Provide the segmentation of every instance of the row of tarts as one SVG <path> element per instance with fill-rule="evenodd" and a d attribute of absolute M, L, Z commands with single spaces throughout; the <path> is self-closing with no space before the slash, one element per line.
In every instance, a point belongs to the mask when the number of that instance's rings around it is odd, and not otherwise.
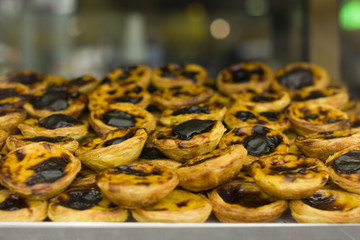
<path fill-rule="evenodd" d="M 168 64 L 153 70 L 144 65 L 118 68 L 106 75 L 101 81 L 89 75 L 69 80 L 58 76 L 27 71 L 18 71 L 0 76 L 0 140 L 2 158 L 0 168 L 0 221 L 95 221 L 116 222 L 127 221 L 130 212 L 137 222 L 205 222 L 212 211 L 220 222 L 275 222 L 289 206 L 295 220 L 299 222 L 360 222 L 360 158 L 359 105 L 357 100 L 349 99 L 345 85 L 332 83 L 325 68 L 309 63 L 295 63 L 287 65 L 275 72 L 262 62 L 245 62 L 232 65 L 221 71 L 214 82 L 209 79 L 205 69 L 195 64 Z"/>

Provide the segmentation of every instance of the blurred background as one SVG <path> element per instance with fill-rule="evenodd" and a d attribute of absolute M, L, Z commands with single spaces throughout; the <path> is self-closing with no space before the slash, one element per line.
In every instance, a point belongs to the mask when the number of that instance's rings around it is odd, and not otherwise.
<path fill-rule="evenodd" d="M 360 88 L 360 37 L 360 0 L 221 0 L 189 0 L 177 1 L 155 0 L 0 0 L 0 74 L 19 69 L 28 69 L 43 73 L 52 73 L 67 77 L 75 77 L 86 74 L 91 74 L 101 78 L 107 72 L 119 66 L 143 63 L 155 67 L 169 62 L 190 63 L 198 63 L 208 69 L 210 77 L 214 77 L 224 67 L 240 61 L 264 61 L 275 69 L 293 61 L 311 61 L 327 68 L 333 79 L 343 81 L 353 86 L 354 93 Z"/>

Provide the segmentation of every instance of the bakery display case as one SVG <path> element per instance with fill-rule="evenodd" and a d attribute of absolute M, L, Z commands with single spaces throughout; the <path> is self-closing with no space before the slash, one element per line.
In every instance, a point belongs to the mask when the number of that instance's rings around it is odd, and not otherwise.
<path fill-rule="evenodd" d="M 359 153 L 358 140 L 360 73 L 357 67 L 360 56 L 357 40 L 360 28 L 360 0 L 317 1 L 303 0 L 227 0 L 223 1 L 107 0 L 0 0 L 0 140 L 2 160 L 0 170 L 0 239 L 118 239 L 156 239 L 160 238 L 217 239 L 224 237 L 231 239 L 356 239 L 360 232 L 360 191 L 357 186 Z M 177 216 L 174 209 L 187 209 Z M 21 210 L 16 216 L 11 212 Z"/>

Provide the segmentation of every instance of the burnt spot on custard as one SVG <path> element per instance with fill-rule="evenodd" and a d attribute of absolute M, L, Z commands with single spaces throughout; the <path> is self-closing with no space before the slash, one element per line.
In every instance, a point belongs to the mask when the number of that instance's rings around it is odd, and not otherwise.
<path fill-rule="evenodd" d="M 141 154 L 139 158 L 148 159 L 152 160 L 155 159 L 167 159 L 167 158 L 161 151 L 156 148 L 146 147 L 145 146 L 142 150 Z"/>
<path fill-rule="evenodd" d="M 39 136 L 35 136 L 37 137 L 27 138 L 23 138 L 20 140 L 27 142 L 45 142 L 54 143 L 67 142 L 72 140 L 71 138 L 63 136 L 53 137 Z"/>
<path fill-rule="evenodd" d="M 40 120 L 38 123 L 39 126 L 44 128 L 51 129 L 55 129 L 65 127 L 70 127 L 81 124 L 83 123 L 79 120 L 64 114 L 53 114 Z"/>
<path fill-rule="evenodd" d="M 265 94 L 259 94 L 255 96 L 250 99 L 253 102 L 272 102 L 278 99 L 272 96 L 269 96 Z"/>
<path fill-rule="evenodd" d="M 177 110 L 173 111 L 172 116 L 176 116 L 184 114 L 210 114 L 210 109 L 207 107 L 203 107 L 195 105 L 194 106 L 182 108 Z"/>
<path fill-rule="evenodd" d="M 108 112 L 101 116 L 101 119 L 105 124 L 116 127 L 120 129 L 132 127 L 134 127 L 136 122 L 135 116 L 126 112 L 118 110 L 112 110 Z"/>
<path fill-rule="evenodd" d="M 22 161 L 25 157 L 26 155 L 26 151 L 24 149 L 20 149 L 18 150 L 17 150 L 14 152 L 15 156 L 16 157 L 18 161 Z"/>
<path fill-rule="evenodd" d="M 307 121 L 311 119 L 312 120 L 318 119 L 320 117 L 316 114 L 307 113 L 303 115 L 305 116 L 304 117 Z"/>
<path fill-rule="evenodd" d="M 230 68 L 229 71 L 231 73 L 232 77 L 232 81 L 236 83 L 244 83 L 250 81 L 252 75 L 258 75 L 260 80 L 263 79 L 264 72 L 262 68 L 258 67 L 252 70 L 247 70 L 243 68 L 239 67 L 233 67 L 235 68 Z"/>
<path fill-rule="evenodd" d="M 327 196 L 324 194 L 320 192 L 316 192 L 311 196 L 302 200 L 304 203 L 314 208 L 322 210 L 331 211 L 340 211 L 344 209 L 344 205 L 340 204 L 337 202 L 336 201 L 336 197 L 333 195 Z"/>
<path fill-rule="evenodd" d="M 179 76 L 176 73 L 172 72 L 172 70 L 168 67 L 170 66 L 166 65 L 160 68 L 161 74 L 160 76 L 167 78 L 176 78 Z"/>
<path fill-rule="evenodd" d="M 278 79 L 280 84 L 292 90 L 298 90 L 305 87 L 310 86 L 314 83 L 314 79 L 313 74 L 311 70 L 306 68 L 297 67 L 297 68 L 290 69 L 292 70 L 286 72 Z"/>
<path fill-rule="evenodd" d="M 5 100 L 3 99 L 9 98 L 16 97 L 20 95 L 20 92 L 19 94 L 16 88 L 0 88 L 0 100 Z"/>
<path fill-rule="evenodd" d="M 66 174 L 65 170 L 66 166 L 70 163 L 69 157 L 67 154 L 63 154 L 59 157 L 52 157 L 45 160 L 41 162 L 36 165 L 30 167 L 27 169 L 35 171 L 31 177 L 27 178 L 26 183 L 27 186 L 32 186 L 36 184 L 43 183 L 52 183 L 61 178 Z"/>
<path fill-rule="evenodd" d="M 26 74 L 21 72 L 14 72 L 10 74 L 9 73 L 9 77 L 8 81 L 12 82 L 19 83 L 26 85 L 32 85 L 36 83 L 40 80 L 40 76 L 38 74 L 31 72 Z"/>
<path fill-rule="evenodd" d="M 279 120 L 279 117 L 281 113 L 279 112 L 263 112 L 259 113 L 260 115 L 265 117 L 270 121 L 275 121 Z"/>
<path fill-rule="evenodd" d="M 317 165 L 314 163 L 300 163 L 293 167 L 289 167 L 272 165 L 269 169 L 270 170 L 269 175 L 283 175 L 288 178 L 286 180 L 290 181 L 294 181 L 297 180 L 293 177 L 290 176 L 292 175 L 305 175 L 309 172 L 311 172 L 318 173 L 319 171 Z"/>
<path fill-rule="evenodd" d="M 189 201 L 190 200 L 186 200 L 176 203 L 174 204 L 176 204 L 178 208 L 185 207 L 188 205 Z"/>
<path fill-rule="evenodd" d="M 315 91 L 310 91 L 308 94 L 303 97 L 299 94 L 295 95 L 292 99 L 294 101 L 306 101 L 311 100 L 328 96 L 330 96 L 334 95 L 334 93 L 330 95 L 325 95 L 323 91 L 319 90 L 313 90 Z"/>
<path fill-rule="evenodd" d="M 224 186 L 217 188 L 217 192 L 219 195 L 226 203 L 231 204 L 235 204 L 243 206 L 249 208 L 257 208 L 266 205 L 276 201 L 270 198 L 264 198 L 261 193 L 262 192 L 252 191 L 248 191 L 239 185 L 231 184 L 233 185 Z"/>
<path fill-rule="evenodd" d="M 352 135 L 351 133 L 347 132 L 343 132 L 340 134 L 336 134 L 332 131 L 329 131 L 325 132 L 321 132 L 317 133 L 321 136 L 318 137 L 325 140 L 329 140 L 331 139 L 347 137 Z"/>
<path fill-rule="evenodd" d="M 239 111 L 235 113 L 234 116 L 238 119 L 242 121 L 247 121 L 249 119 L 255 119 L 257 118 L 256 115 L 255 115 L 252 113 L 248 111 Z"/>
<path fill-rule="evenodd" d="M 84 210 L 89 209 L 97 205 L 103 198 L 102 194 L 101 193 L 98 189 L 78 189 L 76 190 L 71 190 L 67 192 L 66 193 L 66 197 L 59 197 L 58 201 L 60 205 L 69 208 L 77 210 Z"/>
<path fill-rule="evenodd" d="M 66 90 L 59 87 L 54 86 L 47 89 L 42 96 L 32 96 L 29 101 L 33 106 L 36 109 L 46 109 L 54 111 L 60 111 L 68 108 L 69 106 L 68 101 L 69 97 L 76 98 L 80 95 L 78 94 L 73 94 L 70 96 Z"/>
<path fill-rule="evenodd" d="M 23 209 L 29 207 L 27 203 L 25 198 L 19 196 L 14 194 L 10 194 L 4 201 L 0 203 L 0 210 L 5 211 L 11 211 Z"/>
<path fill-rule="evenodd" d="M 215 159 L 221 156 L 221 154 L 216 154 L 214 155 L 202 158 L 199 158 L 189 161 L 186 162 L 180 166 L 178 167 L 180 168 L 185 167 L 189 167 L 198 165 L 205 162 L 209 160 Z"/>
<path fill-rule="evenodd" d="M 211 120 L 206 120 L 192 119 L 179 124 L 173 127 L 173 128 L 171 132 L 171 136 L 174 136 L 181 140 L 190 140 L 193 136 L 208 132 L 212 129 L 215 123 L 215 121 Z"/>
<path fill-rule="evenodd" d="M 131 138 L 135 135 L 135 131 L 131 131 L 129 132 L 124 136 L 115 138 L 105 141 L 102 145 L 103 147 L 107 147 L 113 145 L 121 143 Z"/>
<path fill-rule="evenodd" d="M 127 164 L 129 165 L 121 165 L 113 169 L 113 173 L 117 174 L 121 174 L 132 175 L 140 177 L 145 177 L 150 176 L 157 175 L 161 176 L 163 174 L 163 170 L 157 167 L 152 168 L 150 172 L 145 172 L 141 170 L 135 169 L 137 167 Z"/>
<path fill-rule="evenodd" d="M 360 150 L 353 150 L 349 152 L 338 157 L 333 160 L 331 164 L 335 171 L 339 174 L 348 174 L 359 173 L 360 171 Z"/>
<path fill-rule="evenodd" d="M 356 120 L 351 122 L 351 128 L 356 128 L 360 127 L 360 119 Z"/>
<path fill-rule="evenodd" d="M 131 103 L 135 104 L 140 102 L 143 98 L 144 97 L 135 97 L 125 96 L 123 97 L 119 97 L 114 99 L 113 102 L 116 103 L 120 103 L 124 102 Z"/>

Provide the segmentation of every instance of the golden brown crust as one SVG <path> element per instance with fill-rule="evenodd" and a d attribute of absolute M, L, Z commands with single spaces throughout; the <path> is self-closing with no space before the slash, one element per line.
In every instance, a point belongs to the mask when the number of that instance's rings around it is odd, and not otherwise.
<path fill-rule="evenodd" d="M 175 87 L 176 86 L 185 86 L 202 85 L 206 81 L 207 77 L 207 72 L 202 66 L 195 64 L 181 64 L 171 63 L 160 67 L 155 68 L 152 74 L 152 79 L 151 81 L 154 86 L 159 89 Z"/>
<path fill-rule="evenodd" d="M 214 213 L 220 222 L 226 222 L 230 223 L 239 222 L 273 222 L 277 220 L 288 207 L 287 201 L 278 199 L 267 194 L 258 186 L 254 183 L 235 180 L 220 186 L 215 189 L 209 194 L 209 198 L 212 204 Z"/>
<path fill-rule="evenodd" d="M 165 167 L 157 165 L 157 166 L 145 163 L 130 163 L 132 164 L 122 165 L 115 168 L 105 170 L 96 177 L 97 184 L 103 194 L 112 202 L 126 208 L 137 208 L 152 205 L 168 195 L 177 185 L 179 181 L 175 172 Z"/>
<path fill-rule="evenodd" d="M 333 107 L 326 105 L 320 105 L 312 103 L 297 103 L 293 104 L 287 109 L 286 114 L 289 119 L 293 125 L 296 132 L 301 135 L 305 135 L 313 133 L 322 132 L 341 130 L 349 129 L 351 123 L 348 118 L 347 114 Z"/>
<path fill-rule="evenodd" d="M 1 165 L 0 172 L 0 180 L 3 185 L 20 195 L 30 199 L 47 199 L 63 191 L 72 181 L 75 177 L 81 166 L 80 161 L 73 156 L 70 152 L 60 147 L 49 143 L 42 142 L 38 143 L 33 143 L 17 149 L 7 154 Z"/>
<path fill-rule="evenodd" d="M 147 135 L 144 129 L 131 128 L 127 129 L 117 130 L 110 132 L 101 138 L 96 138 L 82 146 L 74 153 L 80 161 L 87 166 L 93 170 L 97 171 L 101 171 L 108 168 L 112 168 L 121 165 L 129 163 L 136 159 L 140 156 L 141 152 L 147 138 Z"/>
<path fill-rule="evenodd" d="M 152 73 L 152 71 L 148 66 L 144 65 L 133 65 L 135 66 L 121 67 L 117 68 L 114 70 L 106 74 L 105 78 L 102 81 L 102 83 L 108 83 L 110 82 L 124 84 L 134 84 L 134 83 L 146 89 L 149 86 Z"/>
<path fill-rule="evenodd" d="M 162 153 L 171 159 L 179 161 L 183 161 L 189 159 L 199 155 L 207 153 L 215 149 L 221 138 L 226 130 L 222 123 L 220 121 L 206 120 L 200 120 L 194 119 L 179 124 L 175 126 L 171 127 L 166 127 L 162 128 L 154 133 L 154 140 L 153 140 L 155 147 L 159 149 Z M 193 128 L 191 127 L 198 123 L 201 127 L 203 123 L 208 127 L 201 133 L 193 133 L 198 131 L 196 130 L 191 134 L 191 138 L 186 138 L 186 136 L 177 136 L 175 130 L 179 128 L 184 129 Z M 190 129 L 190 131 L 194 129 Z"/>
<path fill-rule="evenodd" d="M 156 124 L 154 117 L 151 113 L 144 109 L 133 104 L 129 103 L 115 103 L 110 105 L 105 109 L 96 109 L 95 111 L 91 111 L 89 117 L 89 122 L 94 130 L 98 135 L 102 136 L 114 130 L 128 128 L 132 127 L 145 128 L 148 133 L 152 132 L 155 128 Z M 125 120 L 126 124 L 122 126 L 122 124 Z M 106 122 L 111 123 L 107 124 Z"/>
<path fill-rule="evenodd" d="M 1 189 L 0 192 L 0 202 L 1 206 L 0 211 L 0 221 L 8 222 L 19 221 L 27 222 L 42 221 L 47 217 L 47 209 L 48 203 L 44 200 L 32 200 L 26 199 L 14 193 L 9 190 Z"/>
<path fill-rule="evenodd" d="M 5 131 L 9 134 L 15 134 L 19 131 L 18 126 L 20 124 L 26 119 L 26 112 L 21 108 L 19 109 L 8 109 L 0 111 L 0 130 L 4 130 Z"/>
<path fill-rule="evenodd" d="M 302 156 L 288 154 L 286 155 L 274 155 L 262 158 L 252 163 L 250 170 L 250 174 L 258 185 L 268 194 L 283 199 L 298 199 L 310 196 L 317 190 L 324 186 L 329 177 L 329 171 L 323 162 L 314 158 L 306 158 Z"/>
<path fill-rule="evenodd" d="M 291 210 L 291 214 L 296 221 L 302 223 L 356 223 L 360 222 L 360 196 L 357 194 L 350 193 L 340 190 L 324 189 L 320 189 L 308 198 L 301 200 L 296 200 L 290 201 L 289 205 Z"/>
<path fill-rule="evenodd" d="M 5 144 L 8 137 L 8 133 L 5 131 L 0 129 L 0 149 L 2 149 Z"/>
<path fill-rule="evenodd" d="M 169 88 L 161 89 L 158 90 L 152 94 L 152 98 L 153 102 L 156 106 L 162 110 L 169 108 L 176 108 L 187 107 L 205 102 L 213 95 L 214 91 L 210 88 L 203 86 L 190 85 L 188 86 L 181 86 Z"/>
<path fill-rule="evenodd" d="M 234 145 L 223 149 L 217 149 L 207 154 L 195 157 L 187 161 L 178 167 L 176 171 L 179 177 L 179 185 L 185 189 L 191 191 L 196 191 L 196 192 L 210 189 L 229 181 L 235 177 L 240 171 L 242 167 L 244 159 L 246 158 L 247 152 L 245 148 L 241 145 Z"/>
<path fill-rule="evenodd" d="M 212 211 L 212 207 L 209 201 L 206 197 L 201 194 L 196 194 L 186 191 L 178 189 L 175 189 L 164 198 L 157 203 L 148 207 L 142 208 L 132 209 L 132 215 L 136 221 L 141 222 L 170 222 L 174 223 L 179 222 L 194 222 L 198 223 L 205 222 L 208 218 Z"/>
<path fill-rule="evenodd" d="M 128 210 L 115 206 L 107 199 L 103 196 L 97 188 L 87 187 L 83 187 L 79 188 L 72 188 L 49 200 L 48 215 L 50 220 L 56 222 L 125 222 L 128 216 Z"/>
<path fill-rule="evenodd" d="M 264 63 L 258 62 L 242 62 L 240 63 L 234 64 L 224 69 L 218 74 L 216 83 L 219 90 L 226 95 L 230 95 L 234 93 L 239 92 L 247 88 L 254 88 L 265 89 L 270 86 L 274 79 L 274 73 L 272 69 Z"/>
<path fill-rule="evenodd" d="M 248 153 L 244 161 L 244 166 L 248 167 L 254 161 L 259 159 L 259 158 L 276 154 L 287 154 L 289 146 L 289 141 L 287 137 L 281 132 L 274 129 L 267 128 L 259 125 L 256 125 L 252 127 L 235 128 L 230 131 L 223 136 L 219 143 L 219 148 L 224 148 L 232 145 L 239 144 L 243 145 L 247 149 Z"/>

